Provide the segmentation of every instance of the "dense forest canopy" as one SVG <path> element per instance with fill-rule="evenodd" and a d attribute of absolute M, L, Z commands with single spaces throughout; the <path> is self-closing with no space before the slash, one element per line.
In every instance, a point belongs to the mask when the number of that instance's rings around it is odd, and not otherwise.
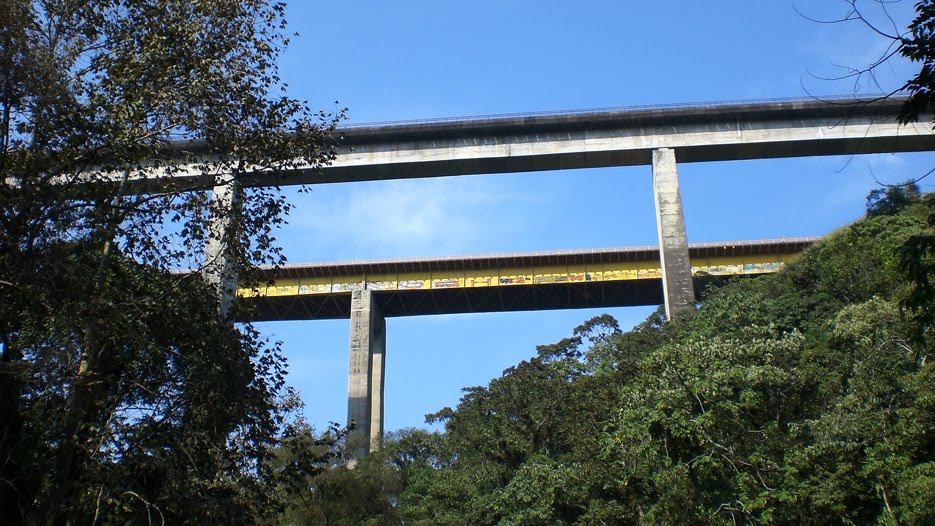
<path fill-rule="evenodd" d="M 206 244 L 220 243 L 224 269 L 247 278 L 255 265 L 283 261 L 272 234 L 290 207 L 277 188 L 243 189 L 239 183 L 248 165 L 281 172 L 298 162 L 315 166 L 331 158 L 324 140 L 331 120 L 284 94 L 275 64 L 287 43 L 283 3 L 265 0 L 157 1 L 4 0 L 0 5 L 0 524 L 165 524 L 248 523 L 274 513 L 277 501 L 270 485 L 284 473 L 272 473 L 264 460 L 283 432 L 295 402 L 284 386 L 284 363 L 276 344 L 264 340 L 248 325 L 235 326 L 220 317 L 218 295 L 196 275 L 171 274 L 170 270 L 218 265 L 202 256 Z M 204 188 L 139 187 L 138 180 L 181 170 L 173 160 L 194 140 L 212 161 L 186 167 L 204 176 Z M 214 185 L 231 200 L 212 199 Z"/>
<path fill-rule="evenodd" d="M 661 311 L 626 333 L 608 315 L 592 319 L 556 344 L 539 346 L 537 356 L 511 367 L 487 386 L 468 388 L 457 407 L 443 409 L 429 418 L 444 423 L 444 434 L 409 429 L 388 438 L 386 449 L 370 456 L 351 471 L 339 466 L 308 477 L 308 497 L 293 502 L 284 518 L 286 524 L 523 525 L 592 524 L 928 524 L 935 521 L 935 376 L 930 356 L 932 338 L 931 297 L 919 298 L 920 286 L 909 260 L 933 264 L 933 250 L 918 252 L 914 245 L 935 235 L 935 195 L 920 196 L 912 186 L 888 192 L 890 204 L 871 199 L 868 217 L 830 236 L 775 275 L 735 281 L 706 289 L 698 312 L 688 319 L 665 322 Z"/>

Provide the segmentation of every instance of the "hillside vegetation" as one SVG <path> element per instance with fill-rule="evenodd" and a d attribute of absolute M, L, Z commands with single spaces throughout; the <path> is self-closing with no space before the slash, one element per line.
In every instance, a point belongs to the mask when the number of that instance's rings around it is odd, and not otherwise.
<path fill-rule="evenodd" d="M 706 291 L 696 314 L 666 323 L 658 312 L 629 332 L 621 332 L 611 316 L 596 317 L 576 329 L 570 338 L 538 348 L 538 355 L 509 369 L 487 386 L 467 388 L 459 404 L 428 417 L 445 425 L 442 435 L 411 429 L 391 437 L 384 451 L 363 460 L 354 471 L 335 466 L 308 478 L 312 491 L 291 506 L 283 520 L 288 524 L 527 525 L 580 524 L 935 524 L 935 374 L 928 358 L 933 289 L 928 282 L 933 247 L 934 197 L 895 193 L 872 198 L 868 217 L 828 237 L 778 274 L 734 281 Z"/>

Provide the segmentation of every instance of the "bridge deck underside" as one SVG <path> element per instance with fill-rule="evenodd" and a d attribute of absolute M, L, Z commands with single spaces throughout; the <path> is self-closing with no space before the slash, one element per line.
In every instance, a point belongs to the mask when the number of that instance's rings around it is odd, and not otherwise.
<path fill-rule="evenodd" d="M 385 317 L 444 314 L 586 308 L 599 308 L 658 305 L 663 303 L 661 279 L 639 280 L 594 282 L 569 284 L 548 284 L 520 287 L 501 287 L 391 291 L 373 291 Z M 257 311 L 250 317 L 256 321 L 330 319 L 349 318 L 351 292 L 322 295 L 310 295 L 249 298 L 250 303 Z M 702 290 L 706 285 L 730 277 L 702 276 L 695 278 L 696 289 Z"/>
<path fill-rule="evenodd" d="M 254 310 L 245 316 L 257 321 L 349 318 L 352 291 L 366 289 L 371 291 L 385 317 L 438 314 L 656 305 L 663 303 L 662 274 L 658 251 L 654 246 L 587 251 L 567 251 L 439 258 L 388 260 L 299 265 L 270 270 L 264 278 L 270 281 L 253 288 L 243 288 L 238 292 Z M 775 272 L 813 242 L 812 238 L 697 244 L 689 248 L 696 290 L 703 290 L 707 282 Z"/>
<path fill-rule="evenodd" d="M 649 165 L 653 151 L 662 148 L 675 149 L 678 163 L 830 155 L 931 151 L 935 146 L 935 135 L 927 124 L 931 116 L 921 116 L 919 122 L 901 125 L 895 119 L 906 99 L 895 97 L 881 100 L 800 100 L 741 102 L 678 107 L 614 109 L 539 115 L 509 115 L 404 123 L 388 123 L 341 128 L 332 135 L 334 160 L 326 166 L 306 165 L 297 158 L 288 170 L 272 171 L 259 167 L 238 180 L 245 186 L 289 185 L 536 171 L 640 165 Z M 215 171 L 204 167 L 218 161 L 201 141 L 174 143 L 167 151 L 174 164 L 170 170 L 160 168 L 134 175 L 131 184 L 158 191 L 166 186 L 203 188 L 214 186 Z"/>

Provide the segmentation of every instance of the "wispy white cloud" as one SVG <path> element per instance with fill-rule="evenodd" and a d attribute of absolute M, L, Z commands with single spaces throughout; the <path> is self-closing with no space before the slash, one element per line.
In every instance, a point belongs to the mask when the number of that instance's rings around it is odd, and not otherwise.
<path fill-rule="evenodd" d="M 935 166 L 935 156 L 929 153 L 904 154 L 878 154 L 862 156 L 834 158 L 839 164 L 835 169 L 835 184 L 830 188 L 826 201 L 830 206 L 839 206 L 863 202 L 869 192 L 886 184 L 896 184 L 912 179 L 918 179 Z M 920 182 L 923 191 L 929 191 L 927 179 Z M 823 160 L 816 160 L 817 164 Z"/>
<path fill-rule="evenodd" d="M 803 82 L 809 91 L 824 93 L 856 91 L 866 93 L 893 90 L 902 86 L 913 70 L 912 64 L 897 53 L 884 63 L 874 67 L 871 74 L 831 81 L 825 79 L 844 76 L 869 67 L 894 51 L 897 47 L 892 40 L 877 33 L 868 23 L 881 31 L 895 36 L 904 31 L 913 15 L 912 2 L 881 2 L 865 1 L 857 3 L 867 23 L 858 20 L 829 24 L 806 21 L 814 26 L 810 33 L 813 37 L 799 41 L 800 52 L 814 58 L 807 65 L 809 75 L 803 76 Z M 844 2 L 827 4 L 797 2 L 797 6 L 804 16 L 824 21 L 837 20 L 847 15 L 848 8 Z"/>
<path fill-rule="evenodd" d="M 523 192 L 500 178 L 444 178 L 424 180 L 402 180 L 316 187 L 311 194 L 302 198 L 282 236 L 291 261 L 339 259 L 363 259 L 461 254 L 486 250 L 488 237 L 513 235 L 528 219 L 528 208 L 541 198 Z"/>

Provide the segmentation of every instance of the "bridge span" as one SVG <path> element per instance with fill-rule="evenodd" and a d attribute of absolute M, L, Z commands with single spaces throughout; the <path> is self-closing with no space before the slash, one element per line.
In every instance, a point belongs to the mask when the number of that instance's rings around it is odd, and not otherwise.
<path fill-rule="evenodd" d="M 930 115 L 921 116 L 919 122 L 900 125 L 895 118 L 905 101 L 903 97 L 864 99 L 834 97 L 825 99 L 784 99 L 614 108 L 538 113 L 495 115 L 351 125 L 338 128 L 333 136 L 335 159 L 327 166 L 304 166 L 299 164 L 280 174 L 259 168 L 239 179 L 242 185 L 254 186 L 313 184 L 462 175 L 538 171 L 652 164 L 653 151 L 665 148 L 676 150 L 679 163 L 809 156 L 929 151 L 935 144 Z M 201 142 L 174 143 L 172 170 L 156 170 L 140 182 L 157 188 L 161 185 L 210 187 L 216 174 L 205 168 L 213 161 Z"/>
<path fill-rule="evenodd" d="M 663 303 L 661 279 L 662 273 L 658 246 L 639 247 L 466 256 L 299 264 L 264 270 L 261 275 L 262 285 L 255 289 L 241 288 L 239 294 L 247 299 L 254 310 L 251 319 L 255 321 L 335 319 L 351 317 L 352 291 L 369 290 L 384 317 L 481 312 L 658 305 Z M 773 240 L 689 244 L 689 252 L 693 276 L 696 281 L 712 278 L 759 275 L 776 271 L 819 238 L 788 238 Z"/>
<path fill-rule="evenodd" d="M 904 126 L 894 120 L 906 99 L 856 100 L 852 97 L 826 100 L 802 99 L 736 102 L 560 112 L 549 114 L 509 115 L 365 125 L 344 128 L 336 159 L 318 174 L 302 173 L 296 179 L 311 183 L 573 169 L 616 166 L 650 165 L 653 152 L 663 147 L 676 150 L 679 163 L 810 156 L 929 151 L 935 143 L 928 117 Z"/>

